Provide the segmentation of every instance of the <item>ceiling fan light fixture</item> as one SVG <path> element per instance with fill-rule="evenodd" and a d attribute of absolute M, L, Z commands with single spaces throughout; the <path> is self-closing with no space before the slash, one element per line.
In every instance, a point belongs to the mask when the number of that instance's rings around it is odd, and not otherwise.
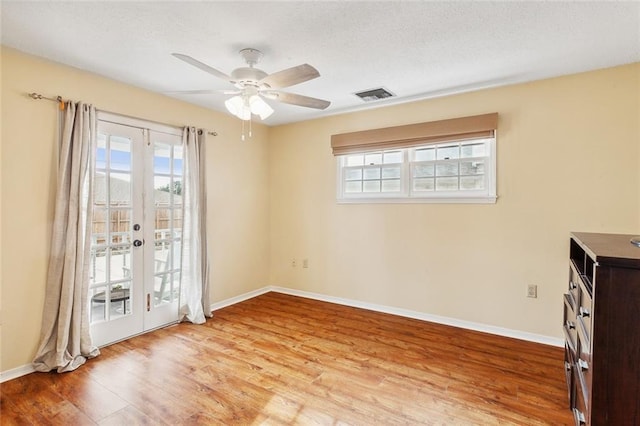
<path fill-rule="evenodd" d="M 249 98 L 249 102 L 251 113 L 259 116 L 263 120 L 269 117 L 274 111 L 259 95 L 254 95 Z"/>
<path fill-rule="evenodd" d="M 249 107 L 243 98 L 243 97 L 238 95 L 231 98 L 225 101 L 225 106 L 230 113 L 242 120 L 249 120 L 251 115 L 251 111 Z"/>

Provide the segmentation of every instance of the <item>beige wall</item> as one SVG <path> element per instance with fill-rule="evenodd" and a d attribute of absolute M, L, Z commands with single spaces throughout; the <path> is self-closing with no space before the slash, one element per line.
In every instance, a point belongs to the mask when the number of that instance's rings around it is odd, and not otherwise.
<path fill-rule="evenodd" d="M 27 97 L 26 93 L 35 91 L 47 96 L 61 95 L 65 98 L 90 102 L 100 109 L 176 125 L 194 125 L 218 132 L 218 137 L 209 136 L 207 143 L 208 183 L 208 212 L 212 282 L 212 303 L 268 285 L 268 210 L 269 197 L 268 172 L 268 127 L 254 125 L 254 137 L 246 142 L 240 142 L 240 122 L 225 114 L 214 112 L 123 84 L 92 74 L 29 56 L 2 47 L 2 113 L 1 214 L 2 236 L 1 246 L 2 312 L 2 342 L 12 342 L 2 347 L 0 372 L 30 363 L 37 347 L 41 319 L 53 213 L 56 175 L 56 104 L 45 100 L 36 101 Z"/>
<path fill-rule="evenodd" d="M 569 231 L 640 233 L 640 133 L 639 124 L 640 64 L 616 68 L 355 113 L 273 128 L 270 134 L 271 214 L 271 284 L 474 322 L 553 337 L 561 337 L 561 296 L 566 287 Z M 336 162 L 330 151 L 330 135 L 338 133 L 486 113 L 499 112 L 498 149 L 498 200 L 495 205 L 383 204 L 340 205 L 336 203 Z M 538 299 L 526 299 L 526 284 L 538 284 Z M 300 268 L 300 258 L 309 258 L 309 269 Z M 298 258 L 298 267 L 291 268 L 291 259 Z"/>
<path fill-rule="evenodd" d="M 1 283 L 1 372 L 30 363 L 38 343 L 53 211 L 56 153 L 55 148 L 56 116 L 55 103 L 31 100 L 25 94 L 31 91 L 91 102 L 101 109 L 171 124 L 190 124 L 219 132 L 207 142 L 210 257 L 212 269 L 213 303 L 271 284 L 551 336 L 560 337 L 561 298 L 567 274 L 567 237 L 570 230 L 640 233 L 640 81 L 640 64 L 357 113 L 272 128 L 254 126 L 254 139 L 240 143 L 240 125 L 236 119 L 94 75 L 3 48 L 0 163 Z M 494 205 L 381 204 L 339 205 L 335 202 L 335 160 L 329 149 L 330 135 L 336 133 L 493 112 L 500 112 L 498 151 L 498 202 Z M 539 299 L 524 297 L 527 283 L 539 284 Z M 300 268 L 302 258 L 309 258 L 309 269 Z M 292 258 L 299 260 L 296 269 L 289 266 Z"/>

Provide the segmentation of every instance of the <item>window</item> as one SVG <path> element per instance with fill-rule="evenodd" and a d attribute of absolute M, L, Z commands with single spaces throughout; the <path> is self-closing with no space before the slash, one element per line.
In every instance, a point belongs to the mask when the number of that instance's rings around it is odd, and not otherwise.
<path fill-rule="evenodd" d="M 495 130 L 497 126 L 497 113 L 480 116 L 468 117 L 382 129 L 363 131 L 332 136 L 332 147 L 338 163 L 338 202 L 428 202 L 463 203 L 494 203 L 496 199 L 496 165 Z"/>
<path fill-rule="evenodd" d="M 450 142 L 439 144 L 431 144 L 409 148 L 343 155 L 338 157 L 339 180 L 338 197 L 339 201 L 348 202 L 407 200 L 427 202 L 495 202 L 495 138 L 480 139 Z"/>

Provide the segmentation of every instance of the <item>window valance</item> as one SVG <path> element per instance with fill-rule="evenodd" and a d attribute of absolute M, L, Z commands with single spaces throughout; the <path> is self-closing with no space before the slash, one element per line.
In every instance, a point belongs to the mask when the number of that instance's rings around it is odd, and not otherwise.
<path fill-rule="evenodd" d="M 458 140 L 493 137 L 497 128 L 498 113 L 487 114 L 406 125 L 331 135 L 331 145 L 334 156 L 353 153 L 409 147 L 453 140 Z"/>

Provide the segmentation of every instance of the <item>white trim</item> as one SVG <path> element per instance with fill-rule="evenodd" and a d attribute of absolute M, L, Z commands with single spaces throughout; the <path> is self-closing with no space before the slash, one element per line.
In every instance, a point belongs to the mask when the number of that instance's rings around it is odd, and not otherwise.
<path fill-rule="evenodd" d="M 494 326 L 490 325 L 435 315 L 377 304 L 330 296 L 298 290 L 275 286 L 271 286 L 271 291 L 333 303 L 348 306 L 360 308 L 415 319 L 467 329 L 512 338 L 559 347 L 563 347 L 565 343 L 563 339 Z"/>
<path fill-rule="evenodd" d="M 415 197 L 411 198 L 407 197 L 403 198 L 397 197 L 357 198 L 337 198 L 337 204 L 401 204 L 405 203 L 412 204 L 420 203 L 443 204 L 495 204 L 498 196 L 491 196 L 463 197 L 459 196 L 450 198 L 444 197 L 438 198 L 434 197 L 430 198 L 426 197 Z"/>
<path fill-rule="evenodd" d="M 11 369 L 0 373 L 0 383 L 3 383 L 7 381 L 15 379 L 28 374 L 32 373 L 36 371 L 32 364 L 27 364 L 22 366 Z"/>
<path fill-rule="evenodd" d="M 161 133 L 165 133 L 182 137 L 182 129 L 179 127 L 156 122 L 144 119 L 118 114 L 105 111 L 97 110 L 97 119 L 101 121 L 113 123 L 141 129 L 149 129 Z"/>
<path fill-rule="evenodd" d="M 210 309 L 212 312 L 234 304 L 256 297 L 274 290 L 270 286 L 266 286 L 259 289 L 248 292 L 240 295 L 211 304 Z"/>

